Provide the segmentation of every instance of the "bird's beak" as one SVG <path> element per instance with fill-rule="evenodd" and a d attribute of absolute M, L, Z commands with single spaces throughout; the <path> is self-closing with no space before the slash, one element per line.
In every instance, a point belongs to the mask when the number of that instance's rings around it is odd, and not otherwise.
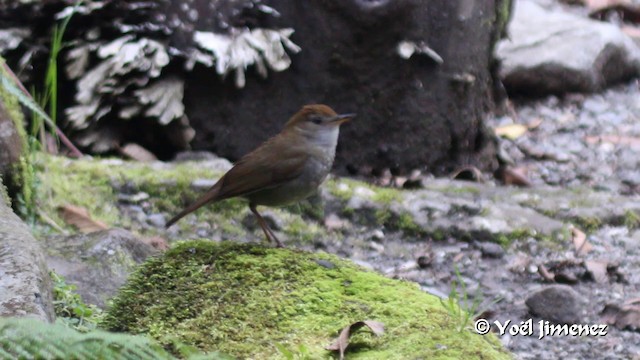
<path fill-rule="evenodd" d="M 330 122 L 334 124 L 338 124 L 338 125 L 348 121 L 356 116 L 356 114 L 354 113 L 350 113 L 348 114 L 339 114 L 332 118 Z"/>

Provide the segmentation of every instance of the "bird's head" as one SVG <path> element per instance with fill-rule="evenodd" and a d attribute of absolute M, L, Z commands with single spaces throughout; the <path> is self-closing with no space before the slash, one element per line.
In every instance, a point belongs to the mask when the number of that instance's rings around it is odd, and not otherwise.
<path fill-rule="evenodd" d="M 302 109 L 292 116 L 285 126 L 285 129 L 298 128 L 309 131 L 314 132 L 326 129 L 338 128 L 338 126 L 356 116 L 355 114 L 338 114 L 328 106 L 320 104 L 305 105 Z"/>

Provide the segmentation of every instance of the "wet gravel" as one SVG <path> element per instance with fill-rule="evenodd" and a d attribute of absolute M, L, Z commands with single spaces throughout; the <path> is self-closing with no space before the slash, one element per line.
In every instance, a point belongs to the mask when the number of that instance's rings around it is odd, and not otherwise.
<path fill-rule="evenodd" d="M 512 141 L 503 141 L 504 148 L 516 163 L 527 170 L 529 178 L 534 184 L 546 184 L 565 187 L 583 184 L 602 190 L 626 194 L 638 194 L 640 190 L 640 100 L 638 80 L 606 90 L 601 94 L 585 95 L 580 94 L 568 95 L 561 99 L 553 96 L 538 101 L 515 104 L 516 119 L 505 117 L 491 120 L 490 125 L 498 126 L 516 123 L 535 127 L 524 135 Z"/>

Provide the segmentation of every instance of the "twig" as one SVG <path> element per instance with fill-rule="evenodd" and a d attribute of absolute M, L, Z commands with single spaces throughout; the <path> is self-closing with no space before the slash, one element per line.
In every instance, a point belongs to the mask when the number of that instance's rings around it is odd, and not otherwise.
<path fill-rule="evenodd" d="M 68 148 L 75 157 L 83 157 L 84 155 L 64 134 L 54 122 L 48 117 L 44 117 L 45 123 L 54 129 L 57 135 L 60 139 L 63 144 Z M 15 74 L 8 65 L 4 61 L 3 66 L 6 72 L 12 77 L 14 82 L 26 96 L 35 102 L 35 101 L 31 95 L 24 87 Z"/>
<path fill-rule="evenodd" d="M 42 220 L 61 233 L 68 236 L 68 232 L 59 225 L 50 217 L 43 211 L 39 209 L 38 210 L 38 214 L 42 219 Z"/>

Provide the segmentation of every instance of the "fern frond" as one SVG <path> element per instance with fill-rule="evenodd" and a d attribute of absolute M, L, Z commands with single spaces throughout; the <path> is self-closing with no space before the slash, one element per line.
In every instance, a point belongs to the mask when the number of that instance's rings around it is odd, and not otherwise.
<path fill-rule="evenodd" d="M 112 333 L 96 330 L 86 333 L 80 333 L 61 324 L 48 324 L 35 319 L 23 318 L 6 318 L 0 320 L 0 359 L 14 359 L 18 358 L 33 359 L 75 359 L 79 360 L 90 359 L 136 359 L 140 360 L 149 359 L 175 359 L 159 345 L 144 337 L 125 334 Z"/>

